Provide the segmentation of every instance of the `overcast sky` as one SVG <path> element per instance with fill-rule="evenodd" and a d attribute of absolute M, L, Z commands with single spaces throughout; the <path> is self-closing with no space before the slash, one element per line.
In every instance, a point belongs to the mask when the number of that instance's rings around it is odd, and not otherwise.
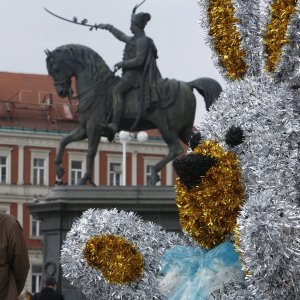
<path fill-rule="evenodd" d="M 41 74 L 47 74 L 45 61 L 44 49 L 52 50 L 64 44 L 73 43 L 86 45 L 98 52 L 112 69 L 115 63 L 121 61 L 124 47 L 123 43 L 115 39 L 109 32 L 101 30 L 91 31 L 86 27 L 64 22 L 48 14 L 43 8 L 45 7 L 57 14 L 70 19 L 76 16 L 78 20 L 87 19 L 91 24 L 100 23 L 110 23 L 125 33 L 130 34 L 130 17 L 133 7 L 142 0 L 0 0 L 1 48 L 0 71 Z M 217 80 L 224 86 L 224 82 L 221 76 L 213 65 L 211 58 L 212 54 L 210 48 L 204 44 L 203 32 L 198 23 L 199 17 L 199 10 L 197 0 L 148 0 L 137 10 L 150 13 L 152 17 L 145 30 L 147 35 L 153 39 L 158 49 L 158 65 L 163 77 L 174 78 L 179 80 L 188 81 L 201 77 L 211 77 Z M 205 112 L 203 100 L 198 96 L 195 125 L 198 125 Z"/>

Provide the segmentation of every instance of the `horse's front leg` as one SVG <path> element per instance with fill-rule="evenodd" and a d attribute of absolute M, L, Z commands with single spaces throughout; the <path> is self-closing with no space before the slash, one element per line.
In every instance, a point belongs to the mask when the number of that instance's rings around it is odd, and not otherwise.
<path fill-rule="evenodd" d="M 163 138 L 167 144 L 169 148 L 169 151 L 167 155 L 151 168 L 150 184 L 152 185 L 156 185 L 156 183 L 160 181 L 160 177 L 158 174 L 161 170 L 167 163 L 171 161 L 183 152 L 183 149 L 180 144 L 178 140 L 177 133 L 168 129 L 164 130 L 160 129 L 161 134 Z"/>
<path fill-rule="evenodd" d="M 65 172 L 64 169 L 61 164 L 62 160 L 63 154 L 67 145 L 72 142 L 82 140 L 86 138 L 86 130 L 81 126 L 75 129 L 69 134 L 61 139 L 58 151 L 56 157 L 55 162 L 56 170 L 56 174 L 59 180 L 60 181 L 62 177 Z"/>
<path fill-rule="evenodd" d="M 95 128 L 88 130 L 88 144 L 87 163 L 87 167 L 86 171 L 84 175 L 79 181 L 78 185 L 84 185 L 89 182 L 90 184 L 95 186 L 95 185 L 92 178 L 93 176 L 94 165 L 94 161 L 97 151 L 101 135 L 99 129 Z"/>

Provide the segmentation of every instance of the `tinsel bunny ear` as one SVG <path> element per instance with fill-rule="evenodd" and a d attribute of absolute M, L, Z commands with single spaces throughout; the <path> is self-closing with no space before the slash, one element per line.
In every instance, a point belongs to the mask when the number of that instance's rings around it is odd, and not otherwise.
<path fill-rule="evenodd" d="M 267 13 L 264 20 L 263 29 L 264 29 L 262 42 L 264 46 L 263 50 L 263 54 L 265 58 L 265 69 L 273 75 L 279 81 L 288 81 L 292 80 L 298 64 L 300 52 L 299 50 L 300 44 L 300 33 L 299 29 L 300 23 L 300 1 L 294 0 L 273 0 L 271 1 L 267 1 Z"/>
<path fill-rule="evenodd" d="M 231 81 L 241 79 L 246 75 L 255 76 L 259 75 L 261 68 L 261 58 L 260 60 L 261 47 L 259 39 L 259 0 L 245 0 L 241 1 L 221 0 L 199 0 L 199 4 L 201 11 L 201 15 L 200 20 L 202 27 L 206 29 L 207 33 L 207 40 L 211 48 L 216 54 L 214 61 L 225 77 Z"/>

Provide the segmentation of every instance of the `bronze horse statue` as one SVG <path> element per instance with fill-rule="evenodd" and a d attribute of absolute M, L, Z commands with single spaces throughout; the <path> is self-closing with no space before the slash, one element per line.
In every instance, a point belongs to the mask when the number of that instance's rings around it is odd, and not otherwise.
<path fill-rule="evenodd" d="M 112 102 L 111 91 L 113 87 L 120 78 L 114 74 L 100 56 L 90 48 L 80 45 L 71 44 L 58 47 L 54 51 L 45 50 L 47 56 L 46 60 L 48 73 L 53 78 L 57 93 L 61 97 L 74 98 L 72 94 L 72 77 L 75 77 L 78 103 L 79 126 L 61 140 L 59 149 L 55 160 L 57 176 L 60 180 L 64 172 L 61 162 L 65 147 L 72 142 L 88 139 L 87 168 L 84 176 L 80 179 L 79 184 L 83 185 L 89 182 L 93 184 L 92 179 L 94 160 L 101 136 L 106 136 L 110 141 L 114 138 L 106 128 L 106 124 L 110 121 L 112 113 Z M 155 185 L 159 180 L 158 172 L 168 163 L 184 151 L 179 141 L 180 140 L 187 145 L 192 135 L 196 104 L 196 99 L 193 93 L 193 87 L 204 97 L 207 110 L 218 97 L 222 89 L 218 82 L 209 78 L 200 78 L 190 82 L 177 81 L 177 90 L 175 99 L 167 105 L 143 111 L 137 119 L 138 95 L 138 89 L 133 89 L 126 94 L 122 119 L 120 125 L 120 130 L 131 131 L 134 123 L 134 131 L 147 130 L 157 128 L 169 148 L 169 153 L 152 168 L 151 179 L 151 184 Z"/>

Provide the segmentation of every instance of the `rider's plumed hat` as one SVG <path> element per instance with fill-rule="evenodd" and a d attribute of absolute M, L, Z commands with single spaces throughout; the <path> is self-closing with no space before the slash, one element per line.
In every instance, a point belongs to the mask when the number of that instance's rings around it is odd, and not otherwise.
<path fill-rule="evenodd" d="M 142 29 L 144 29 L 144 28 L 149 20 L 151 19 L 151 15 L 148 13 L 144 13 L 143 12 L 136 14 L 132 14 L 131 22 L 133 23 L 138 27 Z"/>

